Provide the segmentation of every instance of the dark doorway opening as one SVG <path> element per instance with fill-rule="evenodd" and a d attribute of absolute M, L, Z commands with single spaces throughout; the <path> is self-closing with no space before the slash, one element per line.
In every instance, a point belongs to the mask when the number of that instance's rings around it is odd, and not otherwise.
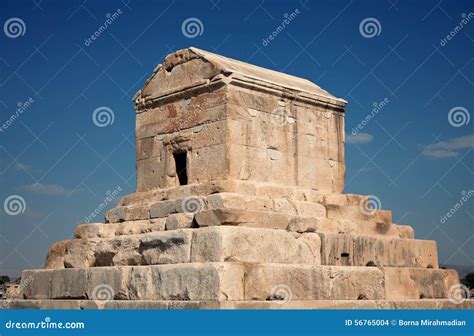
<path fill-rule="evenodd" d="M 344 253 L 341 253 L 341 265 L 344 266 L 350 266 L 351 264 L 349 257 L 350 257 L 350 254 L 346 252 L 342 252 Z"/>
<path fill-rule="evenodd" d="M 187 153 L 188 152 L 180 150 L 182 151 L 177 151 L 173 153 L 173 156 L 175 161 L 176 173 L 178 177 L 179 183 L 181 185 L 187 185 L 188 183 L 187 166 Z"/>

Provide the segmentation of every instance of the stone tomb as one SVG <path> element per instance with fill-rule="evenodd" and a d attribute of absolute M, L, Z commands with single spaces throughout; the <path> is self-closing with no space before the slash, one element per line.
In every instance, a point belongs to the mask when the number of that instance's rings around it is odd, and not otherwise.
<path fill-rule="evenodd" d="M 414 239 L 413 229 L 409 226 L 392 223 L 391 211 L 371 208 L 371 197 L 343 193 L 345 171 L 344 150 L 344 116 L 346 103 L 309 81 L 262 68 L 193 48 L 187 48 L 168 55 L 134 98 L 136 106 L 136 151 L 137 191 L 122 198 L 117 207 L 108 212 L 104 223 L 82 224 L 76 228 L 73 239 L 58 242 L 50 248 L 44 270 L 25 270 L 22 275 L 22 299 L 10 301 L 9 308 L 459 308 L 472 307 L 472 303 L 459 297 L 459 280 L 456 271 L 439 269 L 436 242 Z"/>

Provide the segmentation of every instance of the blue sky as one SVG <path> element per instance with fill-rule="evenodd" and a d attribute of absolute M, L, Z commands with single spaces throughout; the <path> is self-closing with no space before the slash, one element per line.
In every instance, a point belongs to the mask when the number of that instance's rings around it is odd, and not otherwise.
<path fill-rule="evenodd" d="M 9 215 L 4 207 L 0 209 L 0 272 L 16 275 L 23 269 L 42 267 L 49 246 L 55 241 L 71 238 L 74 227 L 98 207 L 108 193 L 120 187 L 120 196 L 133 192 L 135 185 L 134 113 L 131 98 L 166 54 L 178 49 L 193 46 L 258 65 L 309 79 L 335 95 L 347 100 L 346 129 L 347 134 L 370 115 L 374 115 L 346 144 L 346 192 L 377 195 L 384 209 L 392 209 L 395 222 L 413 225 L 418 239 L 437 239 L 441 263 L 474 265 L 474 202 L 469 195 L 474 186 L 473 171 L 474 121 L 468 122 L 474 109 L 473 92 L 474 8 L 471 1 L 292 1 L 123 1 L 18 1 L 2 1 L 0 15 L 0 121 L 0 199 L 2 203 L 11 195 L 21 196 L 25 205 L 17 215 Z M 105 127 L 97 127 L 92 120 L 93 111 L 104 106 L 113 111 L 114 119 Z M 189 18 L 201 23 L 196 37 L 186 37 L 181 24 Z M 268 43 L 262 42 L 281 26 L 285 15 L 297 12 L 295 18 Z M 92 43 L 85 42 L 115 13 L 114 20 Z M 445 220 L 440 218 L 456 208 L 453 215 Z M 467 200 L 458 208 L 464 192 Z M 373 113 L 374 103 L 380 108 Z"/>

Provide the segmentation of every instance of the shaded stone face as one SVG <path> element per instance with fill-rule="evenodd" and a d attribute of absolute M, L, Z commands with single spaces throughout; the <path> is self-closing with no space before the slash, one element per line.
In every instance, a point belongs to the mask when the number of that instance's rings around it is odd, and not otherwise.
<path fill-rule="evenodd" d="M 136 127 L 137 143 L 137 192 L 216 180 L 239 180 L 270 183 L 333 192 L 343 192 L 345 168 L 344 157 L 344 115 L 345 101 L 336 98 L 309 81 L 254 66 L 196 49 L 190 48 L 169 55 L 135 98 L 137 117 Z"/>

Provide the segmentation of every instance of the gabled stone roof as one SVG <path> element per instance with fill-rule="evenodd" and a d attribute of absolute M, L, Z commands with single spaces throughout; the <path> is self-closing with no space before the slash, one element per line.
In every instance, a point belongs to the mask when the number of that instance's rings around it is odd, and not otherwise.
<path fill-rule="evenodd" d="M 346 101 L 335 97 L 325 90 L 308 80 L 257 66 L 202 50 L 191 46 L 190 48 L 182 49 L 167 55 L 163 63 L 157 66 L 152 75 L 147 81 L 143 89 L 135 95 L 134 100 L 154 98 L 190 87 L 204 81 L 211 81 L 221 74 L 230 77 L 239 78 L 243 80 L 279 88 L 296 95 L 303 94 L 315 97 L 319 100 L 331 102 L 342 106 L 346 106 Z M 176 71 L 180 75 L 179 82 L 170 80 L 170 73 L 179 66 L 189 63 L 195 63 L 185 69 Z M 196 60 L 202 62 L 196 66 Z"/>

